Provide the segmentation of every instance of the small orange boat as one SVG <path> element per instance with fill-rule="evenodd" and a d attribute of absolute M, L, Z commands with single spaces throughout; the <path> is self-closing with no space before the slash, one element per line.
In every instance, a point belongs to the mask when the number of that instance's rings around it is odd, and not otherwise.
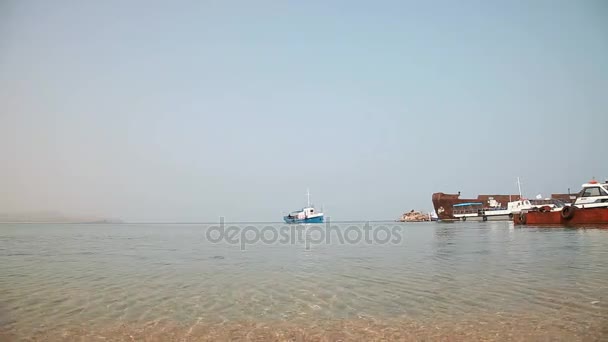
<path fill-rule="evenodd" d="M 518 215 L 513 216 L 513 220 L 515 224 L 528 225 L 567 225 L 604 224 L 608 225 L 608 182 L 601 184 L 594 180 L 582 185 L 582 190 L 578 193 L 574 202 L 572 205 L 561 208 L 542 207 L 538 209 L 523 211 Z"/>

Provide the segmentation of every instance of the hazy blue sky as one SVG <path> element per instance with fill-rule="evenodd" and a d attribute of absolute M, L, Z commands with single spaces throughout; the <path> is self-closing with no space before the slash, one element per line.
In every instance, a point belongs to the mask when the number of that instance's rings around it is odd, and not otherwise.
<path fill-rule="evenodd" d="M 435 191 L 458 192 L 471 196 L 481 193 L 516 193 L 515 177 L 521 176 L 526 194 L 576 191 L 589 177 L 608 178 L 608 1 L 600 1 L 80 1 L 0 1 L 0 207 L 2 211 L 47 210 L 122 218 L 128 220 L 217 220 L 220 215 L 230 220 L 280 220 L 283 213 L 304 206 L 306 187 L 310 187 L 314 200 L 334 219 L 391 219 L 410 209 L 432 210 L 431 195 Z"/>

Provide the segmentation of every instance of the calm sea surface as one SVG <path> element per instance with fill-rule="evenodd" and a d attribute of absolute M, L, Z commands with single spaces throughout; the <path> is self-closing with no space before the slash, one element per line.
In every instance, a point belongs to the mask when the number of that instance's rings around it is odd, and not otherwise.
<path fill-rule="evenodd" d="M 336 223 L 330 241 L 319 242 L 318 229 L 312 243 L 277 224 L 265 231 L 266 240 L 242 244 L 233 242 L 247 235 L 250 242 L 264 225 L 257 225 L 245 235 L 240 235 L 247 225 L 236 225 L 232 241 L 215 242 L 219 235 L 203 224 L 0 224 L 0 340 L 201 340 L 230 339 L 253 340 L 347 340 L 451 338 L 455 340 L 608 340 L 608 229 L 520 228 L 506 222 L 460 223 L 372 223 L 372 233 L 379 233 L 373 242 L 355 241 L 358 233 L 364 232 L 364 223 Z M 335 233 L 348 231 L 349 241 L 341 243 Z M 274 232 L 288 238 L 288 242 L 272 241 Z"/>

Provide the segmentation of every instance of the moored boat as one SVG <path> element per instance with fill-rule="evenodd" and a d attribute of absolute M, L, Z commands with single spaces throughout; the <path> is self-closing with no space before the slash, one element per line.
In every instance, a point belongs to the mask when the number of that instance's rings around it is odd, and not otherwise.
<path fill-rule="evenodd" d="M 453 214 L 455 218 L 464 221 L 468 220 L 485 221 L 508 221 L 512 220 L 514 216 L 525 210 L 544 207 L 552 209 L 555 208 L 561 208 L 566 205 L 561 201 L 553 199 L 541 199 L 531 200 L 522 198 L 516 201 L 508 202 L 506 207 L 493 199 L 489 199 L 489 205 L 484 206 L 482 202 L 461 203 L 453 205 Z"/>
<path fill-rule="evenodd" d="M 526 200 L 521 195 L 521 186 L 520 189 L 519 194 L 507 195 L 498 194 L 496 195 L 478 195 L 477 198 L 471 199 L 460 198 L 460 192 L 457 194 L 448 194 L 441 192 L 433 193 L 432 200 L 434 208 L 440 220 L 447 221 L 461 220 L 463 218 L 454 216 L 454 211 L 455 205 L 475 203 L 481 203 L 481 209 L 486 208 L 491 208 L 494 203 L 509 203 Z M 549 200 L 552 201 L 560 201 L 566 203 L 571 203 L 573 195 L 567 194 L 552 194 Z M 489 216 L 500 216 L 499 213 L 494 213 Z M 467 217 L 476 217 L 468 212 Z M 503 208 L 497 208 L 503 210 L 507 209 L 508 207 Z M 510 215 L 507 212 L 507 217 Z M 519 178 L 518 180 L 518 187 L 519 185 Z M 483 221 L 483 214 L 481 218 Z"/>
<path fill-rule="evenodd" d="M 319 223 L 324 223 L 324 213 L 318 212 L 315 208 L 310 202 L 310 194 L 307 189 L 307 206 L 300 210 L 294 211 L 283 217 L 285 222 L 291 224 Z"/>
<path fill-rule="evenodd" d="M 523 210 L 519 215 L 515 215 L 513 219 L 515 224 L 538 225 L 573 225 L 596 224 L 608 224 L 608 182 L 601 184 L 594 180 L 582 185 L 582 189 L 577 195 L 573 204 L 562 208 L 541 207 L 540 209 Z"/>

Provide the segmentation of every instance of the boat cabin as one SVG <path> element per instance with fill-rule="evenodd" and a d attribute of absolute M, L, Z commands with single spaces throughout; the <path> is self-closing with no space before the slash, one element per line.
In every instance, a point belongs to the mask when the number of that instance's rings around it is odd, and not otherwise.
<path fill-rule="evenodd" d="M 461 203 L 453 205 L 453 216 L 457 218 L 470 217 L 474 217 L 479 216 L 483 208 L 483 203 L 479 202 L 468 202 L 466 203 Z"/>
<path fill-rule="evenodd" d="M 592 179 L 591 181 L 582 185 L 582 189 L 577 195 L 574 205 L 581 208 L 590 207 L 601 207 L 608 206 L 608 181 L 602 184 Z"/>
<path fill-rule="evenodd" d="M 315 209 L 312 207 L 308 207 L 306 208 L 301 209 L 303 210 L 295 211 L 293 212 L 288 215 L 289 218 L 300 219 L 304 219 L 315 215 Z"/>
<path fill-rule="evenodd" d="M 306 208 L 302 209 L 302 211 L 306 217 L 309 217 L 314 215 L 315 213 L 315 209 L 311 207 Z"/>
<path fill-rule="evenodd" d="M 512 213 L 517 213 L 522 211 L 523 210 L 529 209 L 533 207 L 532 203 L 527 199 L 520 199 L 518 200 L 509 202 L 508 205 L 507 209 Z"/>
<path fill-rule="evenodd" d="M 506 209 L 501 203 L 494 199 L 494 197 L 489 197 L 487 203 L 488 201 L 488 204 L 486 210 L 502 210 Z"/>

